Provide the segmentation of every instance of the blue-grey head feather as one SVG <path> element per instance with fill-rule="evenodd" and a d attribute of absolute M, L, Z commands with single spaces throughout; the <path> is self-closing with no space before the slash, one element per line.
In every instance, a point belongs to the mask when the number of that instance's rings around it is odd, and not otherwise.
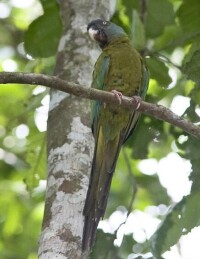
<path fill-rule="evenodd" d="M 103 48 L 109 44 L 113 39 L 126 35 L 126 34 L 123 29 L 119 26 L 115 24 L 104 20 L 98 19 L 89 23 L 87 29 L 91 37 L 98 42 L 101 48 Z"/>

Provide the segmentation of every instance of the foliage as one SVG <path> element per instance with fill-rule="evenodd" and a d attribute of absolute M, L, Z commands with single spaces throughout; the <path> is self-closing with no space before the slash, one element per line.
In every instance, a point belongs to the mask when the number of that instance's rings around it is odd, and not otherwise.
<path fill-rule="evenodd" d="M 39 57 L 39 58 L 52 56 L 56 53 L 58 42 L 61 35 L 62 26 L 61 25 L 61 19 L 60 21 L 58 6 L 55 1 L 51 1 L 49 2 L 42 0 L 44 1 L 41 1 L 43 7 L 44 13 L 44 14 L 32 22 L 28 30 L 26 31 L 25 36 L 25 47 L 28 53 L 34 57 Z M 38 42 L 42 42 L 42 44 L 37 44 Z M 51 24 L 51 26 L 48 25 Z"/>
<path fill-rule="evenodd" d="M 116 258 L 126 258 L 130 255 L 134 258 L 161 258 L 164 252 L 170 249 L 172 245 L 176 244 L 181 236 L 186 234 L 193 228 L 199 225 L 200 206 L 198 202 L 200 185 L 199 177 L 200 159 L 199 142 L 181 130 L 173 127 L 166 123 L 142 115 L 139 126 L 121 153 L 113 181 L 106 214 L 107 219 L 114 212 L 122 215 L 118 220 L 118 226 L 108 234 L 100 230 L 98 234 L 98 240 L 90 258 Z M 0 167 L 1 171 L 0 196 L 0 254 L 0 258 L 37 258 L 37 242 L 43 213 L 44 191 L 41 184 L 45 176 L 45 134 L 37 120 L 39 111 L 48 95 L 47 91 L 40 87 L 13 85 L 5 85 L 0 87 L 0 101 L 1 105 L 0 118 Z M 200 31 L 200 0 L 183 1 L 179 0 L 150 0 L 146 1 L 134 0 L 119 0 L 112 21 L 123 27 L 128 33 L 134 44 L 145 58 L 151 74 L 151 80 L 146 101 L 160 103 L 170 108 L 176 97 L 187 97 L 190 106 L 182 108 L 182 116 L 195 123 L 199 123 L 200 83 L 200 53 L 199 49 Z M 12 69 L 20 71 L 52 74 L 55 61 L 56 50 L 62 29 L 56 1 L 41 0 L 41 5 L 37 2 L 26 8 L 21 8 L 11 5 L 11 1 L 3 1 L 3 6 L 8 9 L 8 14 L 0 18 L 0 34 L 4 36 L 0 37 L 0 70 Z M 171 198 L 162 184 L 156 170 L 148 175 L 140 169 L 141 161 L 155 160 L 157 164 L 165 157 L 172 152 L 191 162 L 191 172 L 189 178 L 192 182 L 191 193 L 184 197 L 176 204 L 172 206 Z M 162 222 L 150 239 L 146 235 L 143 241 L 138 242 L 134 231 L 124 234 L 124 226 L 119 226 L 127 217 L 127 222 L 134 215 L 130 212 L 134 209 L 141 212 L 145 211 L 153 206 L 159 211 L 154 217 L 157 221 Z M 121 232 L 125 235 L 121 246 L 114 246 L 113 242 Z M 166 208 L 171 206 L 168 214 L 159 210 L 162 206 Z M 45 26 L 52 23 L 54 26 Z"/>
<path fill-rule="evenodd" d="M 32 259 L 37 258 L 37 242 L 41 227 L 41 221 L 43 216 L 44 198 L 44 194 L 45 188 L 42 179 L 46 179 L 46 154 L 45 156 L 46 145 L 45 141 L 46 133 L 39 128 L 38 123 L 38 115 L 41 109 L 45 110 L 43 104 L 44 99 L 48 92 L 44 87 L 37 87 L 7 84 L 0 87 L 0 103 L 1 103 L 0 116 L 0 198 L 0 258 L 18 259 L 27 258 Z M 24 38 L 24 33 L 28 28 L 29 23 L 42 11 L 41 6 L 36 3 L 26 8 L 20 8 L 16 6 L 12 6 L 10 1 L 3 2 L 1 8 L 2 14 L 5 8 L 5 18 L 0 19 L 0 70 L 51 73 L 55 58 L 35 60 L 27 56 L 23 46 Z"/>
<path fill-rule="evenodd" d="M 198 202 L 200 193 L 197 191 L 185 197 L 178 203 L 173 207 L 170 213 L 169 212 L 162 224 L 153 236 L 151 242 L 153 252 L 155 256 L 159 258 L 162 253 L 167 250 L 171 246 L 176 243 L 180 236 L 189 233 L 191 229 L 200 224 L 199 216 L 200 212 L 200 207 Z"/>

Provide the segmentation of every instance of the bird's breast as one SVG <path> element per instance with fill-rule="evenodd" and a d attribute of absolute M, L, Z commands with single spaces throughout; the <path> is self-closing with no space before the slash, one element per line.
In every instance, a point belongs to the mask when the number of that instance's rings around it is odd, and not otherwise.
<path fill-rule="evenodd" d="M 114 89 L 120 91 L 125 95 L 130 96 L 137 95 L 140 85 L 142 77 L 142 71 L 141 66 L 142 66 L 139 54 L 137 52 L 132 46 L 126 45 L 124 47 L 118 48 L 114 47 L 109 50 L 110 64 L 108 73 L 105 82 L 106 86 L 106 90 L 110 91 Z"/>

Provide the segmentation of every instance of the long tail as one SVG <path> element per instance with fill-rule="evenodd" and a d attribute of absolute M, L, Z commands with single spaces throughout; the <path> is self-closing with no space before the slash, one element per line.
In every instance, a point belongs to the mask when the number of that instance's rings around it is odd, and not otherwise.
<path fill-rule="evenodd" d="M 96 142 L 92 166 L 89 186 L 88 190 L 84 209 L 83 213 L 85 217 L 85 221 L 83 234 L 82 249 L 84 251 L 88 249 L 91 249 L 94 243 L 98 224 L 100 220 L 104 215 L 107 203 L 109 193 L 113 174 L 119 154 L 121 146 L 120 136 L 117 136 L 114 140 L 106 142 L 100 129 L 98 136 L 98 140 Z"/>

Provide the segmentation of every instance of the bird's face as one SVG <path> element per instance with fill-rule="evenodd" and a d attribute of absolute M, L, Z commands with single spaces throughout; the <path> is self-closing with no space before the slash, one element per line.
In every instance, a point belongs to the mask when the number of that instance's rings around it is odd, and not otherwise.
<path fill-rule="evenodd" d="M 122 28 L 108 21 L 98 19 L 89 23 L 87 29 L 91 38 L 96 41 L 97 41 L 99 45 L 102 49 L 108 45 L 114 38 L 119 37 L 123 35 L 126 35 Z"/>

